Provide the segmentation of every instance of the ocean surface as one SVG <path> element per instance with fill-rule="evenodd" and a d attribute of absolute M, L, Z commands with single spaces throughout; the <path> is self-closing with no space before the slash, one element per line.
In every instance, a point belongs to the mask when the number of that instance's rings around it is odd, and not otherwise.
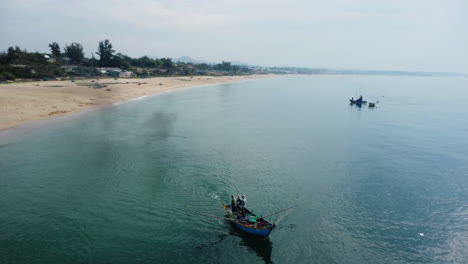
<path fill-rule="evenodd" d="M 149 97 L 80 114 L 31 130 L 21 129 L 0 137 L 0 263 L 341 263 L 352 264 L 373 263 L 468 263 L 468 78 L 340 76 L 291 76 L 191 88 Z M 268 239 L 260 239 L 241 232 L 223 220 L 197 215 L 194 211 L 223 217 L 222 202 L 229 203 L 229 194 L 246 194 L 249 208 L 262 216 L 292 206 L 296 208 L 270 217 L 278 226 Z M 376 107 L 349 105 L 348 99 L 362 94 L 370 102 L 378 102 Z"/>

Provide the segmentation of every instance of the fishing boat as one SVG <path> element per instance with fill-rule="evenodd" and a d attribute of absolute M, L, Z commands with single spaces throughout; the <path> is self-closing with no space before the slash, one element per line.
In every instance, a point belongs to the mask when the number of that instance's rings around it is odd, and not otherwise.
<path fill-rule="evenodd" d="M 251 211 L 244 207 L 244 214 L 240 215 L 233 213 L 230 205 L 223 205 L 229 219 L 232 219 L 231 223 L 236 227 L 250 234 L 264 238 L 268 237 L 273 230 L 276 226 L 276 225 L 267 221 L 262 217 L 258 216 Z"/>
<path fill-rule="evenodd" d="M 364 101 L 360 100 L 362 101 L 350 99 L 349 98 L 350 104 L 366 104 L 367 102 L 368 101 Z"/>
<path fill-rule="evenodd" d="M 266 221 L 265 218 L 275 215 L 284 211 L 289 210 L 296 206 L 292 206 L 275 212 L 264 216 L 258 216 L 251 211 L 246 208 L 243 209 L 243 215 L 232 211 L 231 205 L 225 205 L 223 202 L 223 207 L 227 214 L 227 217 L 223 217 L 204 213 L 196 211 L 190 210 L 192 213 L 200 215 L 219 219 L 226 220 L 232 223 L 235 227 L 252 235 L 264 238 L 268 237 L 272 231 L 276 228 L 276 224 Z"/>

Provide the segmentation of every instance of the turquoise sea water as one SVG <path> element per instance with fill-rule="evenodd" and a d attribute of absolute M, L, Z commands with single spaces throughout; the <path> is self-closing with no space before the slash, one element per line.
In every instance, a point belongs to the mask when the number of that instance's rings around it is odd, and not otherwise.
<path fill-rule="evenodd" d="M 0 263 L 426 263 L 467 263 L 468 257 L 468 78 L 377 77 L 361 76 L 291 76 L 186 89 L 85 113 L 30 131 L 0 137 Z M 247 194 L 249 208 L 263 215 L 294 205 L 294 210 L 270 217 L 279 226 L 268 239 L 262 240 L 242 233 L 224 221 L 193 214 L 192 210 L 223 217 L 222 201 L 229 202 L 228 195 Z M 347 99 L 361 95 L 370 102 L 379 101 L 376 108 L 350 106 Z"/>

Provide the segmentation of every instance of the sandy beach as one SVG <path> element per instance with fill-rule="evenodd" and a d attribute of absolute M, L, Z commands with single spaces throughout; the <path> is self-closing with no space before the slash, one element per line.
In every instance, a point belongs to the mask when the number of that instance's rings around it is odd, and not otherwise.
<path fill-rule="evenodd" d="M 16 83 L 0 85 L 0 131 L 15 127 L 33 121 L 43 120 L 114 103 L 126 101 L 138 97 L 157 94 L 177 89 L 195 86 L 239 81 L 272 77 L 276 75 L 251 75 L 247 76 L 221 76 L 165 77 L 142 79 L 102 78 L 98 79 L 50 81 Z"/>

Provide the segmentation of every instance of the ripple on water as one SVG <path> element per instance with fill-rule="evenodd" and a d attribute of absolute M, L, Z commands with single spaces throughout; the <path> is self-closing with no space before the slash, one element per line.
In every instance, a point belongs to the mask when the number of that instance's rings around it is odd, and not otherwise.
<path fill-rule="evenodd" d="M 465 102 L 466 82 L 443 78 L 417 78 L 345 76 L 298 76 L 188 90 L 103 109 L 43 128 L 12 140 L 0 142 L 0 262 L 74 263 L 206 263 L 231 261 L 245 263 L 462 263 L 467 259 L 467 158 L 466 123 L 461 113 L 468 113 Z M 295 209 L 269 218 L 279 226 L 268 240 L 259 240 L 246 235 L 225 221 L 198 215 L 192 211 L 223 216 L 222 202 L 229 202 L 229 194 L 247 194 L 248 206 L 258 214 L 265 215 L 293 205 Z M 350 107 L 347 103 L 351 88 L 362 87 L 369 97 L 382 98 L 376 109 Z M 433 98 L 444 98 L 440 102 L 456 102 L 447 107 Z"/>

